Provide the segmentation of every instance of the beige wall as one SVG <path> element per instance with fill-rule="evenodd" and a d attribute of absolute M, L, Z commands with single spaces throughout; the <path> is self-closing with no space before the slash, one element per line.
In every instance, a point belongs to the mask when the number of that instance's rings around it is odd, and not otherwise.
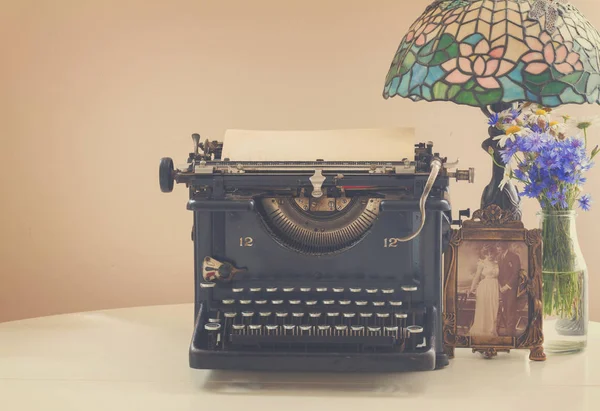
<path fill-rule="evenodd" d="M 424 9 L 428 1 L 380 0 L 221 0 L 155 1 L 3 0 L 0 15 L 0 106 L 0 196 L 0 321 L 83 310 L 193 301 L 192 245 L 189 239 L 192 215 L 185 210 L 186 190 L 181 186 L 171 195 L 160 194 L 156 167 L 161 156 L 170 156 L 183 163 L 191 147 L 190 133 L 199 132 L 205 137 L 219 138 L 226 128 L 350 128 L 404 126 L 417 126 L 420 139 L 432 139 L 442 153 L 478 170 L 476 185 L 453 184 L 454 209 L 477 207 L 481 190 L 490 177 L 488 158 L 478 146 L 486 131 L 485 120 L 476 109 L 439 103 L 415 103 L 400 99 L 385 101 L 381 97 L 384 78 L 396 47 L 411 21 Z M 593 318 L 600 321 L 600 253 L 596 253 L 600 203 L 593 211 L 580 217 L 580 235 L 591 272 Z M 600 12 L 595 1 L 572 1 L 600 27 Z M 525 221 L 530 228 L 536 226 L 535 203 L 526 202 Z M 591 189 L 600 199 L 600 167 L 590 173 Z M 576 115 L 599 113 L 600 107 L 585 106 L 571 109 Z M 356 149 L 368 150 L 368 143 Z"/>

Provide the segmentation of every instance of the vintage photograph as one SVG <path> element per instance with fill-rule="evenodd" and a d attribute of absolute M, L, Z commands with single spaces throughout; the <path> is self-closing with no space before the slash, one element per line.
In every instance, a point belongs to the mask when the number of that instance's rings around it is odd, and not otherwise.
<path fill-rule="evenodd" d="M 463 241 L 458 248 L 457 281 L 457 294 L 456 298 L 457 308 L 457 335 L 475 337 L 518 337 L 525 332 L 528 322 L 528 298 L 526 294 L 519 295 L 520 277 L 528 273 L 528 248 L 526 243 L 517 241 L 479 241 Z"/>

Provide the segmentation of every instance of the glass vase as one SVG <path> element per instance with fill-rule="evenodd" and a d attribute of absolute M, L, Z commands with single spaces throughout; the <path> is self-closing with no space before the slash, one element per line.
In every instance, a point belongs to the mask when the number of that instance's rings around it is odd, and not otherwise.
<path fill-rule="evenodd" d="M 544 350 L 549 353 L 574 353 L 584 350 L 587 344 L 588 318 L 588 272 L 586 263 L 581 251 L 578 239 L 575 211 L 551 211 L 545 210 L 539 213 L 540 227 L 542 231 L 543 250 L 542 279 Z"/>

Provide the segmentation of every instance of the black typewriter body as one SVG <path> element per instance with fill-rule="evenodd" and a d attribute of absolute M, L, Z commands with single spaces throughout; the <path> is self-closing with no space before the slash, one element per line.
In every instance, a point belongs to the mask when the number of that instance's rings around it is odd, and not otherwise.
<path fill-rule="evenodd" d="M 187 209 L 193 212 L 193 229 L 195 288 L 194 329 L 189 350 L 190 367 L 200 369 L 297 371 L 384 372 L 435 370 L 449 364 L 442 343 L 442 258 L 452 220 L 448 191 L 450 178 L 472 179 L 472 170 L 449 173 L 429 143 L 416 145 L 414 160 L 375 163 L 314 161 L 276 163 L 233 162 L 219 159 L 219 144 L 199 144 L 205 154 L 190 153 L 187 168 L 175 169 L 169 158 L 161 160 L 160 181 L 163 192 L 171 191 L 175 183 L 185 184 L 189 190 Z M 443 165 L 434 180 L 430 174 L 433 160 Z M 428 195 L 424 203 L 426 218 L 423 224 L 420 199 L 426 189 Z"/>

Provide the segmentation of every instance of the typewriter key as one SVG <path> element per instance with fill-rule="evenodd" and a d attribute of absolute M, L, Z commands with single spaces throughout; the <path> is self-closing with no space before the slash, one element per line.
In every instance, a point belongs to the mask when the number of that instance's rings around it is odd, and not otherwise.
<path fill-rule="evenodd" d="M 266 325 L 268 321 L 272 314 L 271 312 L 261 312 L 259 313 L 261 325 Z"/>
<path fill-rule="evenodd" d="M 344 292 L 344 288 L 334 288 L 332 289 L 334 293 L 342 293 Z"/>
<path fill-rule="evenodd" d="M 210 283 L 202 282 L 200 285 L 201 288 L 214 288 L 216 284 L 214 283 Z"/>
<path fill-rule="evenodd" d="M 393 289 L 382 289 L 382 293 L 385 294 L 393 294 L 395 290 Z"/>
<path fill-rule="evenodd" d="M 221 328 L 221 324 L 217 323 L 209 323 L 205 324 L 205 329 L 208 333 L 207 344 L 207 348 L 210 350 L 214 349 L 217 347 L 219 339 L 218 332 Z"/>
<path fill-rule="evenodd" d="M 399 328 L 396 326 L 392 326 L 394 327 L 385 327 L 385 331 L 387 336 L 392 336 L 396 338 L 397 340 L 398 336 L 398 332 Z"/>
<path fill-rule="evenodd" d="M 250 291 L 253 292 L 260 292 L 261 290 L 261 288 L 250 288 Z"/>
<path fill-rule="evenodd" d="M 266 291 L 270 293 L 278 291 L 277 290 L 277 288 L 275 287 L 269 287 L 271 288 L 266 288 Z"/>
<path fill-rule="evenodd" d="M 379 307 L 384 306 L 385 304 L 385 302 L 378 301 L 374 301 L 373 304 L 374 306 Z"/>
<path fill-rule="evenodd" d="M 248 326 L 249 334 L 252 335 L 261 335 L 262 325 L 259 325 L 253 324 Z"/>
<path fill-rule="evenodd" d="M 278 325 L 266 325 L 266 331 L 267 335 L 278 335 L 278 331 L 279 327 Z"/>
<path fill-rule="evenodd" d="M 252 303 L 252 300 L 240 300 L 240 304 L 244 305 L 248 305 Z"/>
<path fill-rule="evenodd" d="M 340 336 L 347 335 L 348 331 L 348 326 L 344 325 L 336 325 L 335 328 L 337 337 L 338 336 Z"/>
<path fill-rule="evenodd" d="M 335 304 L 335 301 L 333 300 L 324 300 L 323 303 L 325 305 L 331 305 Z"/>
<path fill-rule="evenodd" d="M 390 306 L 395 307 L 403 306 L 402 305 L 402 301 L 389 301 Z"/>
<path fill-rule="evenodd" d="M 316 288 L 316 291 L 319 292 L 327 292 L 327 288 L 319 287 L 321 288 Z"/>
<path fill-rule="evenodd" d="M 369 334 L 373 335 L 380 334 L 381 330 L 381 328 L 379 327 L 368 327 Z"/>
<path fill-rule="evenodd" d="M 269 302 L 266 300 L 256 300 L 255 303 L 257 305 L 265 305 Z"/>
<path fill-rule="evenodd" d="M 337 312 L 328 312 L 327 315 L 327 324 L 334 326 L 338 322 L 337 320 L 339 317 L 339 313 Z"/>
<path fill-rule="evenodd" d="M 307 301 L 304 303 L 308 306 L 313 306 L 317 304 L 317 301 L 314 301 L 310 300 L 312 301 Z"/>
<path fill-rule="evenodd" d="M 351 326 L 352 335 L 356 336 L 363 335 L 364 333 L 364 326 Z"/>
<path fill-rule="evenodd" d="M 369 303 L 366 301 L 357 301 L 354 303 L 358 306 L 365 306 Z"/>
<path fill-rule="evenodd" d="M 401 286 L 402 290 L 406 292 L 414 292 L 418 290 L 418 287 L 416 286 Z"/>
<path fill-rule="evenodd" d="M 301 335 L 310 335 L 312 330 L 312 326 L 308 325 L 302 325 L 298 328 L 300 328 Z"/>
<path fill-rule="evenodd" d="M 406 313 L 395 313 L 394 316 L 395 322 L 394 320 L 394 325 L 399 325 L 404 326 L 404 323 L 408 316 Z"/>
<path fill-rule="evenodd" d="M 349 300 L 341 300 L 340 299 L 339 304 L 343 306 L 350 305 L 351 303 L 351 301 Z"/>
<path fill-rule="evenodd" d="M 237 313 L 235 312 L 225 312 L 224 315 L 225 319 L 224 324 L 224 333 L 228 333 L 229 332 L 229 328 L 231 324 L 234 320 L 232 320 L 236 317 Z"/>
<path fill-rule="evenodd" d="M 299 325 L 301 323 L 303 316 L 304 318 L 304 313 L 302 312 L 294 312 L 293 314 L 292 312 L 293 322 L 295 325 Z"/>
<path fill-rule="evenodd" d="M 252 321 L 253 315 L 254 317 L 254 312 L 250 311 L 246 311 L 242 312 L 243 321 L 245 325 L 250 325 Z"/>
<path fill-rule="evenodd" d="M 227 300 L 222 300 L 222 303 L 225 305 L 230 305 L 235 304 L 235 300 L 231 299 L 225 299 Z"/>
<path fill-rule="evenodd" d="M 378 292 L 378 289 L 368 289 L 370 288 L 366 289 L 366 292 L 369 294 L 374 294 Z"/>
<path fill-rule="evenodd" d="M 416 350 L 418 335 L 423 332 L 423 327 L 415 325 L 411 325 L 411 326 L 406 327 L 407 333 L 408 331 L 408 336 L 410 339 L 410 343 L 412 350 Z"/>
<path fill-rule="evenodd" d="M 360 324 L 366 326 L 368 326 L 370 323 L 370 319 L 372 319 L 373 315 L 373 313 L 368 313 L 364 312 L 359 314 L 360 318 Z"/>
<path fill-rule="evenodd" d="M 244 289 L 242 288 L 232 288 L 232 292 L 235 293 L 239 293 L 243 292 Z"/>
<path fill-rule="evenodd" d="M 294 290 L 294 288 L 292 287 L 287 287 L 282 289 L 284 290 L 282 291 L 287 292 L 293 292 Z"/>
<path fill-rule="evenodd" d="M 343 313 L 344 321 L 345 324 L 349 326 L 350 324 L 351 326 L 352 321 L 356 316 L 356 314 L 354 313 Z"/>
<path fill-rule="evenodd" d="M 311 290 L 311 288 L 307 287 L 309 288 L 305 287 L 300 288 L 300 291 L 303 292 L 310 292 Z"/>
<path fill-rule="evenodd" d="M 325 336 L 328 335 L 331 328 L 329 325 L 319 325 L 318 327 L 319 333 L 321 336 Z"/>
<path fill-rule="evenodd" d="M 361 292 L 361 288 L 349 288 L 350 292 L 353 293 L 359 293 Z"/>
<path fill-rule="evenodd" d="M 291 300 L 289 301 L 290 305 L 300 305 L 301 303 L 301 301 L 299 300 Z"/>
<path fill-rule="evenodd" d="M 318 324 L 318 319 L 321 317 L 322 313 L 315 312 L 311 312 L 310 314 L 309 312 L 309 316 L 312 320 L 315 325 Z"/>
<path fill-rule="evenodd" d="M 284 333 L 286 335 L 294 335 L 295 333 L 296 326 L 295 325 L 285 324 L 287 325 L 283 325 Z"/>
<path fill-rule="evenodd" d="M 378 325 L 383 326 L 385 326 L 388 319 L 389 319 L 390 315 L 389 313 L 378 313 L 377 312 L 376 317 L 377 315 Z"/>
<path fill-rule="evenodd" d="M 285 319 L 288 315 L 288 312 L 277 312 L 276 315 L 278 322 L 279 325 L 283 325 L 285 323 Z"/>
<path fill-rule="evenodd" d="M 234 324 L 232 327 L 234 334 L 241 335 L 245 330 L 246 326 L 242 324 Z"/>
<path fill-rule="evenodd" d="M 283 304 L 283 300 L 274 300 L 270 303 L 272 303 L 272 305 L 279 305 Z"/>

